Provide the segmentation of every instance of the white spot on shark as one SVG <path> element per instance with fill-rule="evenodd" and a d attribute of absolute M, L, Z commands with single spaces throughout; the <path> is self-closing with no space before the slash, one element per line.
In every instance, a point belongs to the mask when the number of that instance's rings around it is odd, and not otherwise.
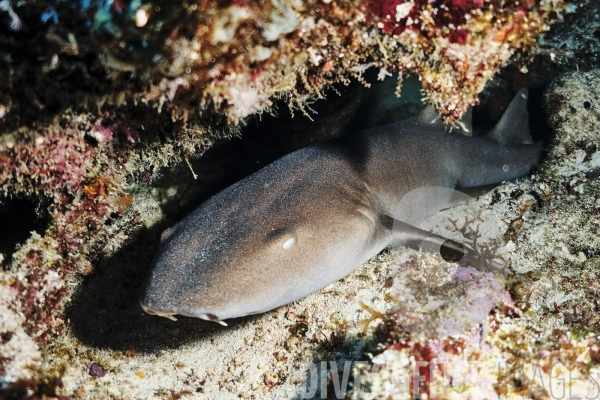
<path fill-rule="evenodd" d="M 287 250 L 291 249 L 294 245 L 295 244 L 295 240 L 294 238 L 290 238 L 283 244 L 283 248 Z"/>

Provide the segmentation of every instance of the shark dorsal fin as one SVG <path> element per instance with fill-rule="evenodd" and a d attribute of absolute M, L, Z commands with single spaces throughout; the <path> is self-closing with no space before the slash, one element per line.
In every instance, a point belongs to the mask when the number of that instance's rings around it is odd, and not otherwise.
<path fill-rule="evenodd" d="M 442 129 L 447 131 L 452 127 L 449 125 L 445 125 L 442 119 L 437 111 L 433 105 L 426 105 L 419 115 L 419 120 L 424 124 L 433 128 L 437 128 Z M 470 107 L 458 123 L 458 128 L 461 133 L 468 136 L 472 136 L 472 107 Z"/>
<path fill-rule="evenodd" d="M 444 130 L 445 128 L 443 121 L 433 105 L 427 104 L 420 113 L 418 117 L 421 123 L 432 128 L 439 128 Z"/>
<path fill-rule="evenodd" d="M 502 117 L 495 126 L 485 137 L 500 143 L 507 144 L 516 144 L 533 143 L 530 133 L 528 120 L 529 116 L 527 109 L 528 91 L 523 87 L 515 96 L 504 113 Z"/>

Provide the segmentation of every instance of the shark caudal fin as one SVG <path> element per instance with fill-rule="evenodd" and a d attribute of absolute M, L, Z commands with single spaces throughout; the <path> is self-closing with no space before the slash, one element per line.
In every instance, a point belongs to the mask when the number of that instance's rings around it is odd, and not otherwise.
<path fill-rule="evenodd" d="M 523 87 L 515 96 L 504 113 L 502 117 L 493 129 L 488 133 L 484 137 L 503 144 L 528 144 L 533 143 L 529 128 L 528 120 L 529 116 L 527 109 L 528 91 Z"/>

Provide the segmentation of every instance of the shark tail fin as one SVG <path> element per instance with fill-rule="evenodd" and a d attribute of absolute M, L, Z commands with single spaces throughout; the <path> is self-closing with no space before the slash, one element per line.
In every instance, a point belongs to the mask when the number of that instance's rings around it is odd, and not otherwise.
<path fill-rule="evenodd" d="M 528 144 L 533 143 L 529 128 L 528 120 L 529 116 L 527 109 L 528 91 L 523 87 L 515 96 L 501 118 L 496 125 L 485 137 L 502 144 Z"/>

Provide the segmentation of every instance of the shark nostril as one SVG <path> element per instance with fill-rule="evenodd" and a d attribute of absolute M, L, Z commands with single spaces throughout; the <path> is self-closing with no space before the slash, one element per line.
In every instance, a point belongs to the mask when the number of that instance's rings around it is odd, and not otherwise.
<path fill-rule="evenodd" d="M 170 319 L 174 321 L 178 320 L 173 316 L 177 313 L 171 312 L 166 312 L 154 309 L 140 302 L 140 305 L 144 311 L 150 315 L 155 315 L 164 317 Z"/>
<path fill-rule="evenodd" d="M 144 304 L 140 302 L 140 305 L 144 311 L 145 312 L 151 315 L 156 315 L 153 309 Z"/>

